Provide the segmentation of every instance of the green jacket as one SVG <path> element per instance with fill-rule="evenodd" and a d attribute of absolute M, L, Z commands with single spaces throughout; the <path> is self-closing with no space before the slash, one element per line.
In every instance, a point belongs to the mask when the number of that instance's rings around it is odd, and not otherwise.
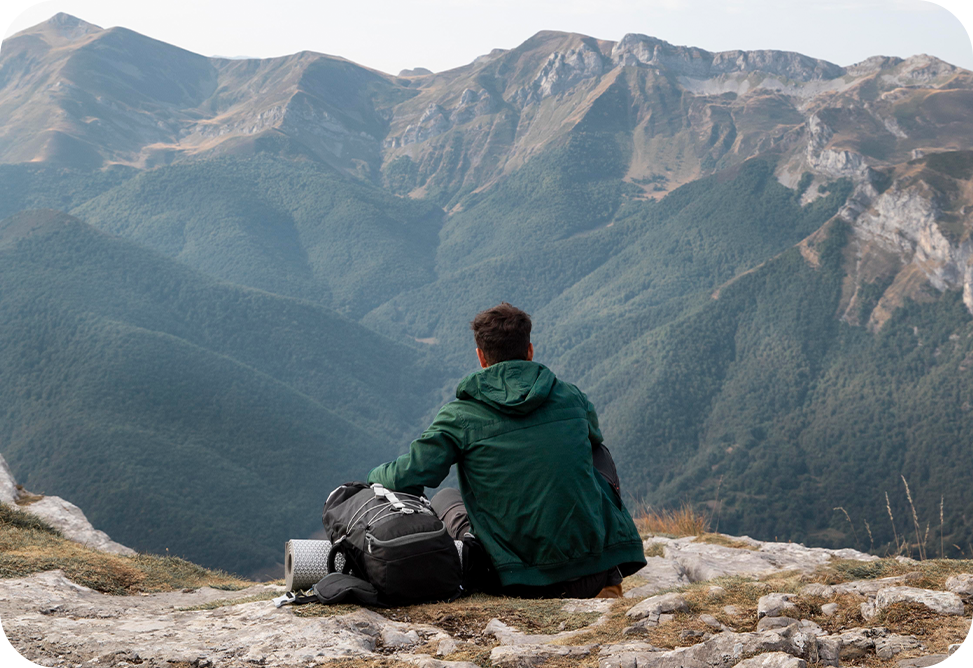
<path fill-rule="evenodd" d="M 482 541 L 497 570 L 502 585 L 548 585 L 618 567 L 627 576 L 645 564 L 642 542 L 632 519 L 614 490 L 592 466 L 592 443 L 602 442 L 594 407 L 575 385 L 559 381 L 548 368 L 533 362 L 507 360 L 467 376 L 457 387 L 456 399 L 442 407 L 431 426 L 412 444 L 408 453 L 369 472 L 368 479 L 390 489 L 417 494 L 425 487 L 436 488 L 456 463 L 460 487 L 474 534 Z"/>

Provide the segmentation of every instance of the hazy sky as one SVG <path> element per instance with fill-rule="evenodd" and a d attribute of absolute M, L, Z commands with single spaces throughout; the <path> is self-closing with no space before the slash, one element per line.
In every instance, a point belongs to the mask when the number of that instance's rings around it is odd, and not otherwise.
<path fill-rule="evenodd" d="M 425 67 L 436 72 L 465 64 L 493 48 L 513 48 L 541 29 L 579 32 L 604 39 L 617 40 L 629 32 L 644 33 L 677 44 L 698 46 L 712 51 L 757 48 L 792 50 L 847 66 L 873 55 L 907 56 L 926 52 L 973 70 L 973 50 L 968 30 L 973 27 L 973 3 L 968 0 L 942 0 L 937 4 L 915 0 L 628 0 L 348 0 L 342 2 L 295 0 L 219 0 L 51 0 L 34 4 L 29 0 L 0 0 L 0 28 L 5 36 L 43 21 L 61 10 L 103 27 L 120 25 L 204 55 L 268 57 L 308 50 L 343 56 L 357 63 L 393 74 L 404 68 Z"/>

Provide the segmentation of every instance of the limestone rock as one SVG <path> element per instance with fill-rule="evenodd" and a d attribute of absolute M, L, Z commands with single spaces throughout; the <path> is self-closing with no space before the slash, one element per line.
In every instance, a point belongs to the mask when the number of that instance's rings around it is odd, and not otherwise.
<path fill-rule="evenodd" d="M 947 659 L 949 655 L 928 655 L 926 656 L 900 660 L 897 663 L 897 668 L 926 668 L 939 664 Z"/>
<path fill-rule="evenodd" d="M 286 666 L 337 658 L 375 657 L 375 635 L 390 621 L 368 610 L 331 618 L 299 618 L 289 608 L 278 609 L 268 600 L 230 605 L 205 610 L 191 609 L 207 603 L 283 593 L 282 587 L 258 585 L 234 592 L 203 588 L 190 592 L 175 592 L 134 596 L 109 596 L 70 582 L 61 571 L 49 571 L 24 578 L 0 580 L 0 614 L 6 634 L 27 658 L 67 655 L 78 658 L 75 663 L 119 665 L 118 653 L 131 657 L 130 663 L 146 666 L 180 663 L 199 665 L 245 665 Z M 138 660 L 131 653 L 137 649 Z"/>
<path fill-rule="evenodd" d="M 662 613 L 683 612 L 688 612 L 689 608 L 688 604 L 682 596 L 676 593 L 670 593 L 662 595 L 650 597 L 633 606 L 626 614 L 629 617 L 636 620 L 653 617 L 658 619 Z"/>
<path fill-rule="evenodd" d="M 66 538 L 98 550 L 123 555 L 132 555 L 137 554 L 134 550 L 111 540 L 105 532 L 95 529 L 87 519 L 82 510 L 75 505 L 59 497 L 53 496 L 46 496 L 28 506 L 24 509 L 41 518 L 62 532 Z"/>
<path fill-rule="evenodd" d="M 412 630 L 406 632 L 387 626 L 381 630 L 381 636 L 383 647 L 400 649 L 414 646 L 419 643 L 419 637 L 416 631 Z"/>
<path fill-rule="evenodd" d="M 834 593 L 834 588 L 828 585 L 815 583 L 812 583 L 801 588 L 800 595 L 806 597 L 811 597 L 830 598 Z"/>
<path fill-rule="evenodd" d="M 534 645 L 501 646 L 493 648 L 490 654 L 491 664 L 499 668 L 532 668 L 543 664 L 552 658 L 569 659 L 580 659 L 591 654 L 591 646 Z"/>
<path fill-rule="evenodd" d="M 882 659 L 890 659 L 903 651 L 919 649 L 924 647 L 914 636 L 892 634 L 884 638 L 876 640 L 875 645 L 876 655 Z"/>
<path fill-rule="evenodd" d="M 852 629 L 832 637 L 840 641 L 840 659 L 845 660 L 857 660 L 867 655 L 875 646 L 877 640 L 887 637 L 889 633 L 887 629 L 879 627 L 866 629 Z"/>
<path fill-rule="evenodd" d="M 957 594 L 950 592 L 939 592 L 909 587 L 887 587 L 877 592 L 875 600 L 861 604 L 861 611 L 864 619 L 873 619 L 885 608 L 897 602 L 908 602 L 920 604 L 939 614 L 946 615 L 964 615 L 964 604 Z"/>
<path fill-rule="evenodd" d="M 807 668 L 807 662 L 802 659 L 798 658 L 786 653 L 780 652 L 770 652 L 747 659 L 737 664 L 735 668 Z"/>
<path fill-rule="evenodd" d="M 5 459 L 0 454 L 0 502 L 6 503 L 11 505 L 15 504 L 19 494 L 16 481 Z"/>
<path fill-rule="evenodd" d="M 424 655 L 396 654 L 396 659 L 415 665 L 418 668 L 480 668 L 475 664 L 464 661 L 448 661 L 440 660 Z"/>
<path fill-rule="evenodd" d="M 792 617 L 782 616 L 777 616 L 771 617 L 767 616 L 760 619 L 758 622 L 756 629 L 758 632 L 767 631 L 785 628 L 799 623 L 798 619 Z"/>
<path fill-rule="evenodd" d="M 874 596 L 880 590 L 892 586 L 907 583 L 909 576 L 907 575 L 876 579 L 852 581 L 850 582 L 839 584 L 833 586 L 834 593 L 841 594 L 856 594 L 864 596 Z"/>
<path fill-rule="evenodd" d="M 641 579 L 646 580 L 646 584 L 635 588 L 625 593 L 625 597 L 642 597 L 649 596 L 661 591 L 688 584 L 689 580 L 678 566 L 677 562 L 661 557 L 646 557 L 647 565 L 634 574 Z"/>
<path fill-rule="evenodd" d="M 949 577 L 946 582 L 946 589 L 950 592 L 954 593 L 962 597 L 973 597 L 973 574 L 960 574 Z"/>
<path fill-rule="evenodd" d="M 107 534 L 93 527 L 79 507 L 56 496 L 46 496 L 20 509 L 39 517 L 60 531 L 68 539 L 98 550 L 123 555 L 136 555 L 134 550 L 111 540 Z M 0 502 L 13 505 L 23 495 L 5 459 L 0 454 Z"/>
<path fill-rule="evenodd" d="M 457 652 L 459 648 L 458 644 L 452 637 L 446 637 L 440 641 L 437 650 L 437 655 L 444 656 Z"/>
<path fill-rule="evenodd" d="M 807 660 L 814 657 L 823 665 L 838 665 L 837 645 L 822 638 L 820 643 L 814 636 L 800 633 L 782 634 L 773 632 L 743 633 L 724 632 L 693 646 L 669 651 L 635 653 L 634 663 L 614 665 L 628 665 L 640 668 L 706 668 L 734 666 L 745 657 L 772 652 L 779 652 Z"/>
<path fill-rule="evenodd" d="M 834 615 L 840 608 L 839 604 L 835 603 L 829 603 L 821 606 L 822 614 L 829 617 Z"/>
<path fill-rule="evenodd" d="M 665 651 L 643 642 L 633 642 L 606 646 L 599 651 L 599 668 L 638 668 L 644 664 L 645 656 L 652 653 Z"/>
<path fill-rule="evenodd" d="M 796 604 L 792 602 L 794 595 L 785 593 L 774 593 L 763 596 L 759 599 L 757 609 L 758 619 L 765 617 L 778 617 L 783 616 L 787 613 L 796 612 L 797 608 Z"/>
<path fill-rule="evenodd" d="M 706 543 L 692 542 L 694 538 L 669 540 L 656 537 L 645 543 L 647 548 L 661 543 L 664 547 L 665 559 L 673 562 L 677 572 L 690 582 L 700 582 L 723 576 L 761 576 L 785 570 L 797 570 L 808 573 L 836 558 L 875 561 L 877 557 L 850 549 L 832 550 L 821 548 L 808 548 L 800 544 L 763 542 L 744 537 L 732 539 L 745 544 L 753 549 L 731 547 Z M 659 566 L 654 566 L 652 572 L 658 572 Z"/>

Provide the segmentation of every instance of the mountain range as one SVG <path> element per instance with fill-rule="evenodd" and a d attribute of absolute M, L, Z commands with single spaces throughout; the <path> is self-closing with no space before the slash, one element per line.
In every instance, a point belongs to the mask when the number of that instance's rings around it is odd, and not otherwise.
<path fill-rule="evenodd" d="M 0 328 L 0 416 L 0 447 L 20 481 L 82 505 L 94 524 L 127 545 L 246 573 L 274 567 L 282 540 L 311 534 L 327 490 L 402 452 L 474 363 L 468 321 L 481 309 L 506 299 L 533 314 L 536 357 L 595 401 L 630 504 L 696 505 L 731 533 L 895 552 L 935 543 L 947 556 L 973 555 L 972 457 L 973 277 L 973 74 L 930 56 L 877 57 L 846 67 L 784 51 L 710 52 L 633 33 L 616 42 L 550 31 L 447 72 L 409 70 L 394 76 L 310 51 L 266 60 L 206 58 L 122 28 L 103 29 L 62 13 L 4 41 L 0 53 Z"/>

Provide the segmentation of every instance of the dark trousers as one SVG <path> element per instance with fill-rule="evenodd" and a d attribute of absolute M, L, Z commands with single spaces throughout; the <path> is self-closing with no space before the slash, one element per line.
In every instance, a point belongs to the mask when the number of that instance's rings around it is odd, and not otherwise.
<path fill-rule="evenodd" d="M 464 587 L 468 590 L 476 590 L 522 598 L 593 598 L 607 586 L 621 584 L 622 578 L 617 568 L 550 585 L 538 586 L 519 585 L 501 586 L 488 556 L 480 543 L 472 533 L 467 512 L 459 490 L 452 488 L 444 488 L 431 499 L 432 508 L 443 522 L 453 539 L 464 542 Z"/>

